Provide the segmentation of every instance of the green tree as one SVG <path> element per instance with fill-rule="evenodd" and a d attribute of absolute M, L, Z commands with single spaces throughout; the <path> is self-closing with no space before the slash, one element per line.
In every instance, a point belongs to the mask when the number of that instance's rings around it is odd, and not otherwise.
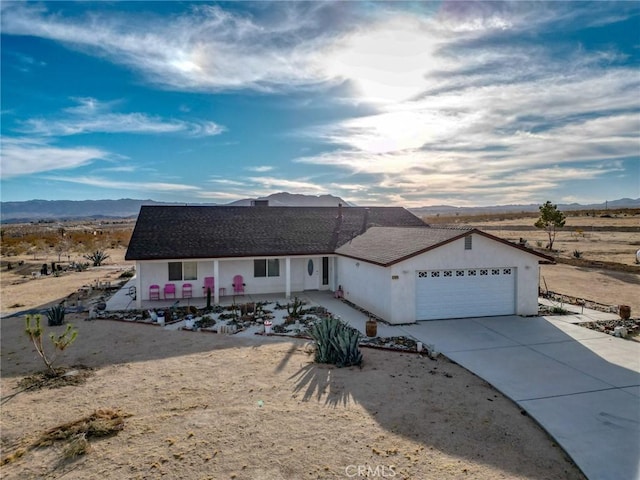
<path fill-rule="evenodd" d="M 564 227 L 566 220 L 564 213 L 557 209 L 557 205 L 553 204 L 549 201 L 539 207 L 540 215 L 538 219 L 534 225 L 536 228 L 543 229 L 547 232 L 549 240 L 547 247 L 550 251 L 552 249 L 556 234 L 557 229 Z"/>

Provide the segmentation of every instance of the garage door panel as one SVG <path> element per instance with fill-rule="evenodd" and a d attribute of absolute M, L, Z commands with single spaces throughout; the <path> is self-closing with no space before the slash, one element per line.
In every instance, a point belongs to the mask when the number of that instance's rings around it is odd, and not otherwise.
<path fill-rule="evenodd" d="M 515 314 L 515 268 L 509 267 L 491 267 L 478 269 L 418 271 L 416 278 L 416 316 L 418 320 L 423 320 L 503 315 Z"/>

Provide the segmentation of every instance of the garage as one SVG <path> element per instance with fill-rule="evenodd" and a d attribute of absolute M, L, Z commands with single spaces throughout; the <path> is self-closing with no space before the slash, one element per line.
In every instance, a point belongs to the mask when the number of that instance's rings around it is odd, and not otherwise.
<path fill-rule="evenodd" d="M 516 313 L 516 267 L 493 267 L 458 269 L 421 270 L 416 272 L 416 320 L 431 320 L 457 318 L 511 315 Z"/>

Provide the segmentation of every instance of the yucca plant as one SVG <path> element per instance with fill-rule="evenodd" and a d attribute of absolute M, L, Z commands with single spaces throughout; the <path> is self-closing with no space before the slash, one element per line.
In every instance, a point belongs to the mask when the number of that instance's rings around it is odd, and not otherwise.
<path fill-rule="evenodd" d="M 65 308 L 63 304 L 58 304 L 48 309 L 46 312 L 47 317 L 49 326 L 58 326 L 64 324 L 65 314 Z"/>
<path fill-rule="evenodd" d="M 89 254 L 84 255 L 84 259 L 85 258 L 93 262 L 93 266 L 101 266 L 104 261 L 109 258 L 111 256 L 104 251 L 102 250 L 96 250 L 96 251 Z"/>

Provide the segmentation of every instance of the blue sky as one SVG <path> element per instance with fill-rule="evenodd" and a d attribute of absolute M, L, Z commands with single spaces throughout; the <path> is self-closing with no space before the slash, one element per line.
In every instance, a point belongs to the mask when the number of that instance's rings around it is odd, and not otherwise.
<path fill-rule="evenodd" d="M 1 2 L 2 200 L 135 198 L 196 203 L 221 203 L 283 191 L 318 195 L 330 193 L 360 205 L 400 205 L 410 207 L 441 204 L 462 206 L 554 202 L 592 203 L 640 194 L 640 2 L 468 2 L 447 0 L 438 2 L 244 2 L 222 3 L 184 2 Z"/>

